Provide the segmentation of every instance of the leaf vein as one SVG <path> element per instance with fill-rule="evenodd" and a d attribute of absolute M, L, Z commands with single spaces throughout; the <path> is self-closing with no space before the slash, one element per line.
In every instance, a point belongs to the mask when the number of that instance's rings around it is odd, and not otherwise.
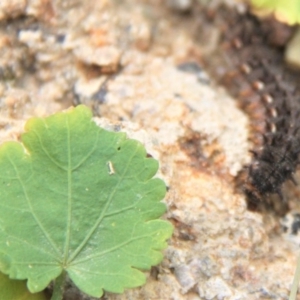
<path fill-rule="evenodd" d="M 105 250 L 99 253 L 94 253 L 91 255 L 85 257 L 85 258 L 77 260 L 73 265 L 76 265 L 90 260 L 95 258 L 100 257 L 108 253 L 114 252 L 115 251 L 135 241 L 151 237 L 154 234 L 146 234 L 148 235 L 143 235 L 132 238 L 134 237 L 132 237 L 128 240 L 115 246 Z"/>
<path fill-rule="evenodd" d="M 17 175 L 18 179 L 19 182 L 23 191 L 24 196 L 27 202 L 30 212 L 32 215 L 35 221 L 40 228 L 43 234 L 56 252 L 59 253 L 59 251 L 57 247 L 54 242 L 48 234 L 44 227 L 34 212 L 32 204 L 29 198 L 26 190 L 22 180 L 19 175 L 18 170 L 16 166 L 11 159 L 9 155 L 8 156 L 9 161 L 13 167 L 14 170 Z"/>
<path fill-rule="evenodd" d="M 74 252 L 72 256 L 70 257 L 70 261 L 74 260 L 76 256 L 77 256 L 87 243 L 90 238 L 91 238 L 93 234 L 100 225 L 102 221 L 105 217 L 108 209 L 118 188 L 118 187 L 124 178 L 127 171 L 130 165 L 132 159 L 136 154 L 138 150 L 138 146 L 136 146 L 135 151 L 132 151 L 132 153 L 131 157 L 127 160 L 127 164 L 123 171 L 122 175 L 120 175 L 118 182 L 108 198 L 108 199 L 105 206 L 102 211 L 99 217 L 94 224 L 84 240 L 82 242 L 77 248 Z"/>
<path fill-rule="evenodd" d="M 34 248 L 43 253 L 48 255 L 56 260 L 57 258 L 50 252 L 45 251 L 45 249 L 37 246 L 31 243 L 30 243 L 27 241 L 13 235 L 6 232 L 5 232 L 8 237 L 15 240 L 19 242 L 27 245 L 32 248 Z"/>
<path fill-rule="evenodd" d="M 32 131 L 37 137 L 40 143 L 42 149 L 46 155 L 51 161 L 54 164 L 59 168 L 64 171 L 67 172 L 67 170 L 62 166 L 54 159 L 52 157 L 47 150 L 43 144 L 43 143 L 39 135 L 36 131 Z"/>
<path fill-rule="evenodd" d="M 95 142 L 90 152 L 88 153 L 87 154 L 77 165 L 72 168 L 72 172 L 73 171 L 77 169 L 92 155 L 96 149 L 97 144 L 98 144 L 99 137 L 99 133 L 98 131 L 97 136 L 95 140 Z"/>

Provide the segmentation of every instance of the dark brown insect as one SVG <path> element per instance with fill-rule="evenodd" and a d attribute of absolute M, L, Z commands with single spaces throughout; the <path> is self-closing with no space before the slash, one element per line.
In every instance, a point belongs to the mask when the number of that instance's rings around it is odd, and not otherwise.
<path fill-rule="evenodd" d="M 289 179 L 295 182 L 293 175 L 299 163 L 300 143 L 300 76 L 286 67 L 283 61 L 282 44 L 284 44 L 282 37 L 288 38 L 287 32 L 293 30 L 285 27 L 280 29 L 276 24 L 275 32 L 284 31 L 286 34 L 278 35 L 277 40 L 279 47 L 275 45 L 276 37 L 270 21 L 261 22 L 253 16 L 248 13 L 241 14 L 224 10 L 227 16 L 223 25 L 223 34 L 222 51 L 223 63 L 227 64 L 229 69 L 221 80 L 230 93 L 239 99 L 241 107 L 249 114 L 251 121 L 251 139 L 254 145 L 252 161 L 246 169 L 246 178 L 243 185 L 243 189 L 250 203 L 258 203 L 271 194 L 277 194 L 284 199 L 281 189 L 284 182 Z"/>

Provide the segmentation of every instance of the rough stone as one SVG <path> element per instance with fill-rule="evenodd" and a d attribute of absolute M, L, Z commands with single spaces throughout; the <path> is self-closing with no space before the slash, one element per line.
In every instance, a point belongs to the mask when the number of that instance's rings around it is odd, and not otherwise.
<path fill-rule="evenodd" d="M 135 0 L 117 1 L 72 1 L 58 0 L 48 9 L 50 2 L 28 1 L 28 6 L 24 9 L 24 1 L 1 1 L 0 20 L 5 21 L 0 29 L 0 70 L 11 70 L 12 78 L 3 77 L 0 84 L 0 142 L 20 137 L 25 120 L 33 116 L 45 116 L 80 103 L 86 104 L 94 111 L 97 123 L 111 130 L 121 130 L 145 144 L 148 153 L 160 161 L 160 175 L 169 187 L 165 200 L 168 210 L 164 217 L 174 223 L 174 235 L 170 240 L 162 263 L 147 273 L 147 283 L 142 287 L 126 291 L 120 295 L 106 293 L 104 297 L 110 300 L 132 299 L 139 300 L 150 299 L 175 300 L 222 299 L 226 300 L 271 298 L 276 299 L 286 299 L 292 282 L 298 250 L 282 233 L 277 220 L 272 214 L 268 217 L 247 211 L 244 195 L 236 190 L 233 178 L 249 160 L 248 125 L 247 115 L 238 108 L 238 104 L 220 88 L 214 85 L 201 68 L 201 57 L 208 48 L 194 39 L 196 18 L 181 17 L 167 9 L 163 1 L 155 0 L 139 1 Z M 187 72 L 179 66 L 192 63 L 198 66 L 195 72 Z M 34 20 L 29 17 L 29 5 L 37 16 Z M 16 22 L 14 18 L 21 13 L 25 18 Z M 48 17 L 43 19 L 43 10 Z"/>
<path fill-rule="evenodd" d="M 25 0 L 2 0 L 0 3 L 0 20 L 3 20 L 7 18 L 8 17 L 13 18 L 18 16 L 24 13 L 26 7 L 27 1 Z"/>
<path fill-rule="evenodd" d="M 91 65 L 96 65 L 96 66 L 109 68 L 110 72 L 114 72 L 117 70 L 118 66 L 121 56 L 121 52 L 116 47 L 112 46 L 104 46 L 96 49 L 88 46 L 82 46 L 77 49 L 74 50 L 74 53 L 77 58 L 86 64 Z"/>
<path fill-rule="evenodd" d="M 180 12 L 185 12 L 191 9 L 192 7 L 192 0 L 168 0 L 167 3 L 168 6 L 173 9 Z"/>

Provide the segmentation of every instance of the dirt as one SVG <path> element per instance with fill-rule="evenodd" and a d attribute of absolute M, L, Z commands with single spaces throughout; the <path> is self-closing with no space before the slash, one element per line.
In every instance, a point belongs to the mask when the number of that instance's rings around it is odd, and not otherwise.
<path fill-rule="evenodd" d="M 231 13 L 237 17 L 227 22 L 228 17 L 215 1 L 211 1 L 210 7 L 205 9 L 197 4 L 187 1 L 182 11 L 178 3 L 176 7 L 159 0 L 93 1 L 43 0 L 27 1 L 18 0 L 0 2 L 0 141 L 18 140 L 23 130 L 24 122 L 31 117 L 42 117 L 67 108 L 72 105 L 85 104 L 92 109 L 98 122 L 111 130 L 117 128 L 142 141 L 146 146 L 148 153 L 160 161 L 160 176 L 165 180 L 169 190 L 165 200 L 168 210 L 165 217 L 173 223 L 175 231 L 164 254 L 163 262 L 146 274 L 148 282 L 143 287 L 126 291 L 120 295 L 106 292 L 102 299 L 259 299 L 287 299 L 293 276 L 299 243 L 282 229 L 278 215 L 272 211 L 261 213 L 248 211 L 245 195 L 236 187 L 236 176 L 251 161 L 249 150 L 262 140 L 255 140 L 253 114 L 249 108 L 239 104 L 236 89 L 231 85 L 226 85 L 228 91 L 220 86 L 220 80 L 229 69 L 240 62 L 233 49 L 229 49 L 234 57 L 226 63 L 216 49 L 226 46 L 226 41 L 220 37 L 238 22 L 245 22 L 245 15 Z M 270 43 L 261 46 L 280 51 L 290 35 L 291 29 L 266 22 L 266 31 L 270 32 Z M 66 300 L 88 298 L 71 285 L 64 296 Z M 287 187 L 290 210 L 296 209 L 297 190 Z M 284 65 L 279 60 L 276 71 L 280 73 Z M 240 10 L 245 11 L 244 6 L 237 6 Z M 235 98 L 229 96 L 230 91 Z"/>

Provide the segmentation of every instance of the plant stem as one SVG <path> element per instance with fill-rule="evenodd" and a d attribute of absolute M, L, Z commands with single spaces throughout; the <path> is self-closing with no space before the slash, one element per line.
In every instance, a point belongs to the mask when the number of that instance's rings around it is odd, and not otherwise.
<path fill-rule="evenodd" d="M 297 259 L 297 264 L 295 273 L 291 290 L 289 298 L 289 300 L 295 300 L 296 298 L 298 287 L 298 286 L 300 279 L 300 253 Z"/>
<path fill-rule="evenodd" d="M 63 298 L 64 284 L 65 286 L 66 273 L 64 270 L 60 275 L 60 276 L 55 279 L 54 284 L 53 294 L 52 295 L 51 300 L 62 300 Z"/>

